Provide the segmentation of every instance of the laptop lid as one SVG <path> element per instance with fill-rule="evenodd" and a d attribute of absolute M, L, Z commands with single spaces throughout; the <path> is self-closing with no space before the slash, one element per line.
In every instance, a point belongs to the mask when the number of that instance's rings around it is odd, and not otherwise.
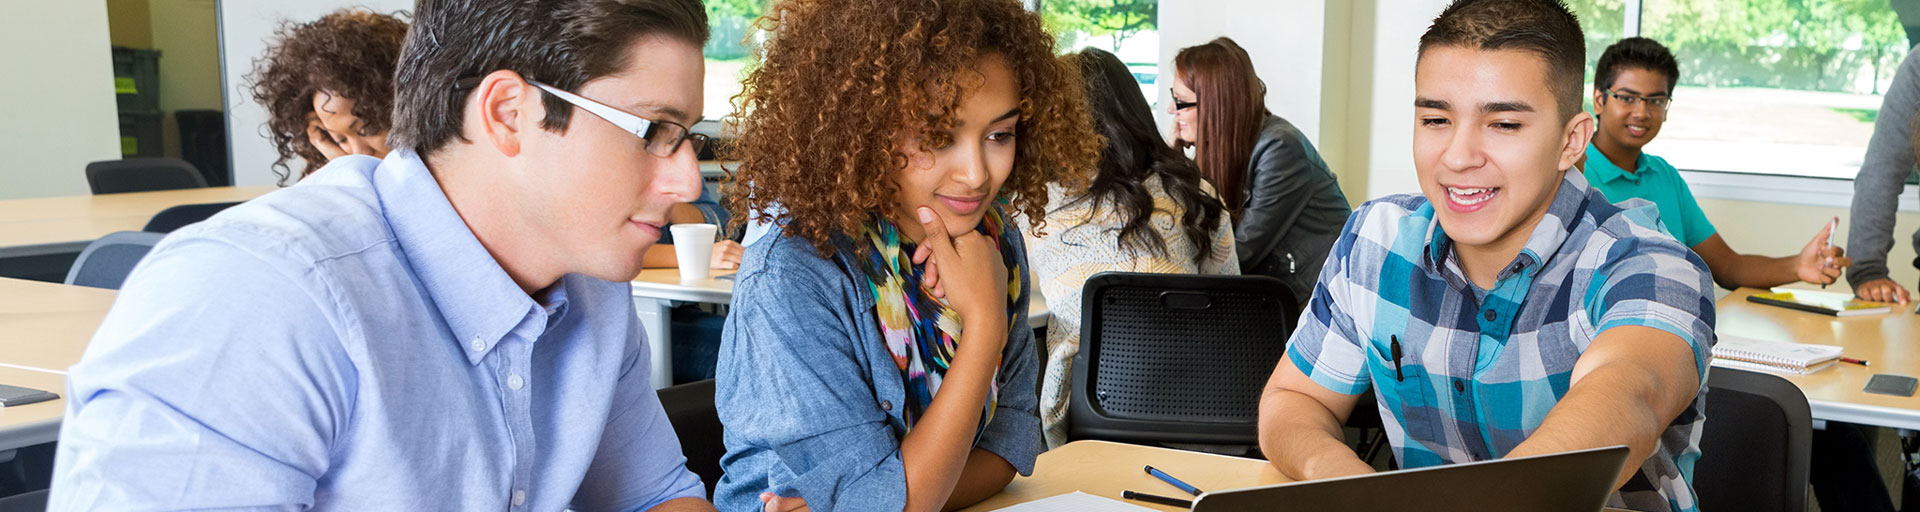
<path fill-rule="evenodd" d="M 1194 504 L 1192 512 L 1267 511 L 1377 511 L 1478 512 L 1494 510 L 1600 511 L 1615 488 L 1615 481 L 1630 450 L 1624 445 L 1528 457 L 1482 461 L 1205 493 Z"/>

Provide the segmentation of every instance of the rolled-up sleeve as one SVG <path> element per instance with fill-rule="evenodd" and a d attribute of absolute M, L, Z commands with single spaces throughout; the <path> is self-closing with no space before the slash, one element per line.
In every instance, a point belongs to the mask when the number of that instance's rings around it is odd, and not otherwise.
<path fill-rule="evenodd" d="M 159 246 L 132 274 L 79 364 L 70 369 L 68 400 L 49 506 L 50 510 L 208 509 L 235 508 L 297 510 L 313 507 L 319 478 L 329 469 L 331 449 L 350 411 L 355 388 L 351 363 L 341 346 L 330 339 L 334 330 L 321 312 L 324 296 L 235 246 L 201 239 Z"/>
<path fill-rule="evenodd" d="M 1031 475 L 1035 459 L 1045 446 L 1037 408 L 1038 359 L 1033 345 L 1035 341 L 1027 320 L 1029 293 L 1024 295 L 1015 308 L 1015 319 L 1010 329 L 1000 370 L 997 400 L 992 420 L 986 427 L 976 447 L 996 454 L 1013 466 L 1022 475 Z"/>
<path fill-rule="evenodd" d="M 1618 326 L 1645 326 L 1668 332 L 1688 343 L 1695 357 L 1694 366 L 1703 384 L 1711 358 L 1711 348 L 1715 340 L 1715 315 L 1711 276 L 1703 260 L 1690 250 L 1662 234 L 1647 232 L 1638 237 L 1619 240 L 1607 251 L 1608 262 L 1596 269 L 1592 278 L 1598 283 L 1589 294 L 1587 306 L 1596 334 Z"/>
<path fill-rule="evenodd" d="M 802 497 L 814 510 L 899 510 L 905 506 L 905 475 L 898 444 L 882 405 L 874 403 L 873 381 L 853 346 L 862 337 L 847 331 L 840 320 L 851 313 L 851 301 L 830 299 L 816 287 L 798 286 L 771 271 L 753 271 L 739 280 L 723 337 L 721 360 L 717 372 L 717 403 L 728 451 L 722 462 L 726 475 L 716 490 L 715 502 L 723 510 L 758 510 L 758 494 L 763 492 Z"/>

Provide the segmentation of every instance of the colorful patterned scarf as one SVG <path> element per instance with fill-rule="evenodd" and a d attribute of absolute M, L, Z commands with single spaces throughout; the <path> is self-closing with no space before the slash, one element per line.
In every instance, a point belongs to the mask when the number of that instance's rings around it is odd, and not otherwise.
<path fill-rule="evenodd" d="M 874 298 L 881 333 L 906 385 L 906 402 L 903 417 L 909 430 L 930 405 L 940 386 L 961 336 L 961 320 L 957 312 L 921 285 L 923 268 L 910 262 L 917 246 L 902 239 L 897 228 L 890 220 L 877 216 L 863 231 L 875 250 L 867 251 L 861 264 Z M 1011 249 L 1021 234 L 998 205 L 993 205 L 976 230 L 995 242 L 1008 271 L 1008 314 L 1010 335 L 1018 312 L 1013 310 L 1025 298 L 1021 276 L 1027 275 L 1026 262 L 1014 255 Z M 997 400 L 999 375 L 997 368 L 981 423 L 982 430 L 990 422 Z"/>

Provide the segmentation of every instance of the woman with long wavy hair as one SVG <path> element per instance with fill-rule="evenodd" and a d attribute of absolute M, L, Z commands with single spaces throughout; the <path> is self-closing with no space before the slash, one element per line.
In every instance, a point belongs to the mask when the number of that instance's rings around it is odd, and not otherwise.
<path fill-rule="evenodd" d="M 936 510 L 972 504 L 1000 491 L 1016 473 L 1027 474 L 1044 446 L 1035 405 L 1038 362 L 1026 316 L 1030 286 L 1022 237 L 1013 216 L 1041 217 L 1046 208 L 1048 183 L 1079 183 L 1098 159 L 1099 136 L 1094 134 L 1076 75 L 1054 60 L 1053 39 L 1017 0 L 787 0 L 774 3 L 759 24 L 769 34 L 736 102 L 739 138 L 731 153 L 740 162 L 729 185 L 728 205 L 734 212 L 777 212 L 771 232 L 749 248 L 736 282 L 721 352 L 716 397 L 727 449 L 714 501 L 723 510 Z"/>
<path fill-rule="evenodd" d="M 1169 113 L 1175 117 L 1176 147 L 1193 149 L 1199 169 L 1216 187 L 1235 220 L 1236 249 L 1242 273 L 1275 277 L 1286 283 L 1297 307 L 1305 305 L 1325 259 L 1351 211 L 1337 181 L 1310 141 L 1294 125 L 1265 108 L 1265 89 L 1244 49 L 1224 36 L 1202 45 L 1185 48 L 1176 55 Z"/>
<path fill-rule="evenodd" d="M 1045 371 L 1041 383 L 1040 411 L 1048 445 L 1065 444 L 1073 360 L 1079 349 L 1081 291 L 1088 276 L 1107 271 L 1239 275 L 1232 225 L 1220 198 L 1187 156 L 1165 144 L 1156 130 L 1150 107 L 1125 64 L 1112 54 L 1092 47 L 1060 58 L 1083 77 L 1096 131 L 1108 141 L 1089 186 L 1081 188 L 1051 185 L 1046 234 L 1028 230 L 1027 245 L 1037 286 L 1052 304 L 1058 304 L 1047 330 Z"/>

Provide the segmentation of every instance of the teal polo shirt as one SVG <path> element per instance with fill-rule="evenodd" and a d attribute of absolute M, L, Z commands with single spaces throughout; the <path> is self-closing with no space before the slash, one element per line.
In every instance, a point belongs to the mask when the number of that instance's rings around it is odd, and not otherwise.
<path fill-rule="evenodd" d="M 1596 147 L 1589 143 L 1584 173 L 1591 187 L 1600 191 L 1608 200 L 1616 203 L 1635 198 L 1647 200 L 1655 204 L 1661 221 L 1672 235 L 1690 248 L 1698 245 L 1718 232 L 1701 210 L 1689 188 L 1675 168 L 1662 158 L 1644 153 L 1639 157 L 1636 172 L 1629 173 L 1616 166 Z"/>

